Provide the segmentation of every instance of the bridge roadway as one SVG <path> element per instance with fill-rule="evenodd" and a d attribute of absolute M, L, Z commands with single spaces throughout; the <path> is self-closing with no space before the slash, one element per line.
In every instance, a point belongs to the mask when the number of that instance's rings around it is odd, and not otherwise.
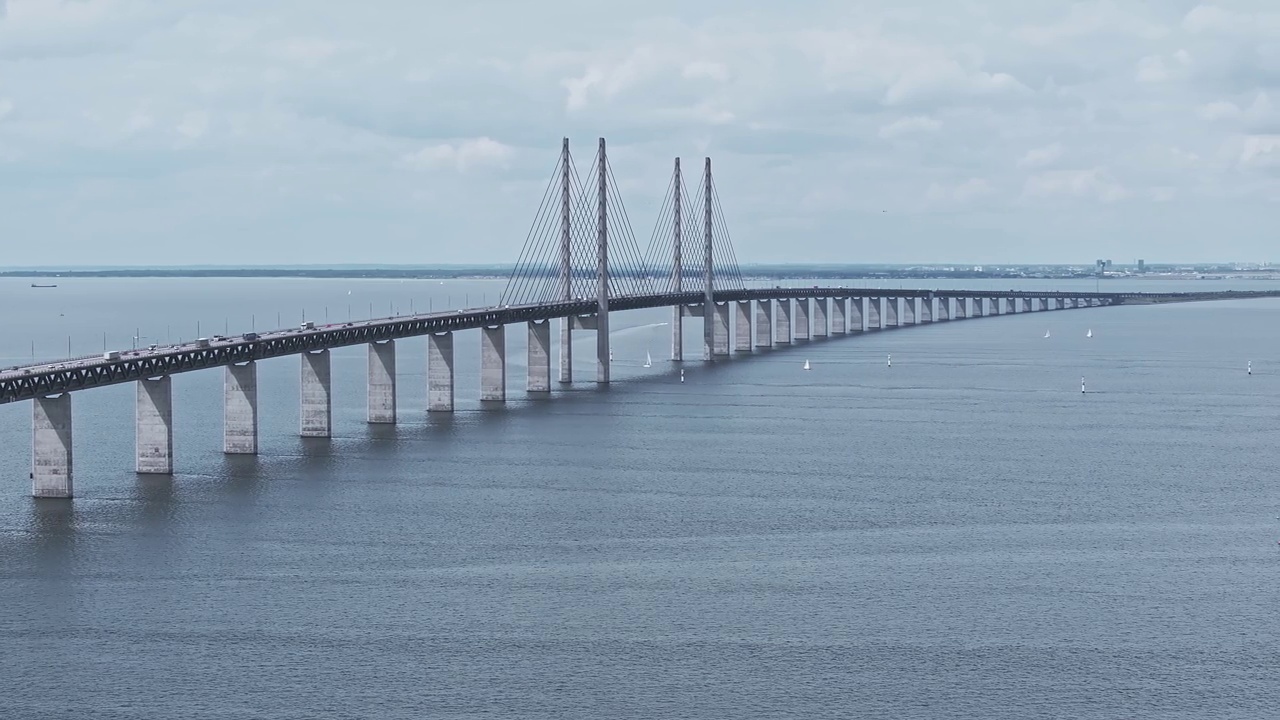
<path fill-rule="evenodd" d="M 78 390 L 322 350 L 456 331 L 590 315 L 597 311 L 596 299 L 567 302 L 471 309 L 319 325 L 311 329 L 296 328 L 262 332 L 250 341 L 241 336 L 210 340 L 206 346 L 195 342 L 119 351 L 119 359 L 110 360 L 98 355 L 0 370 L 0 404 Z M 845 288 L 816 286 L 728 290 L 715 292 L 716 303 L 819 298 L 996 298 L 1003 299 L 1094 300 L 1103 305 L 1180 302 L 1280 296 L 1280 291 L 1241 291 L 1165 293 L 1106 293 Z M 608 309 L 614 311 L 701 304 L 703 297 L 701 291 L 612 298 Z"/>
<path fill-rule="evenodd" d="M 672 361 L 683 360 L 683 317 L 703 317 L 703 359 L 836 335 L 1001 314 L 1123 304 L 1142 304 L 1280 296 L 1280 291 L 1183 293 L 1099 293 L 815 287 L 724 289 L 708 296 L 705 290 L 471 309 L 276 330 L 227 338 L 216 336 L 190 343 L 117 351 L 98 356 L 0 370 L 0 404 L 32 399 L 32 495 L 45 498 L 72 498 L 72 391 L 136 381 L 136 472 L 172 475 L 174 453 L 171 375 L 203 369 L 225 367 L 223 406 L 224 453 L 255 455 L 258 451 L 257 360 L 293 355 L 301 357 L 299 432 L 304 437 L 331 437 L 332 426 L 331 348 L 368 345 L 368 423 L 396 423 L 396 339 L 427 336 L 427 406 L 432 413 L 454 410 L 454 331 L 480 328 L 480 400 L 505 402 L 507 390 L 505 327 L 526 322 L 528 333 L 527 392 L 551 391 L 551 320 L 559 318 L 559 382 L 572 382 L 572 330 L 596 330 L 596 382 L 609 383 L 608 312 L 672 306 Z"/>

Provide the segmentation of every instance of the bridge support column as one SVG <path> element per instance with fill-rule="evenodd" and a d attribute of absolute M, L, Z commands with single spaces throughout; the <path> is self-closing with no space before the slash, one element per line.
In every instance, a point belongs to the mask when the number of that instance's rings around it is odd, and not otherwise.
<path fill-rule="evenodd" d="M 1034 307 L 1030 298 L 1025 298 L 1021 298 L 1021 312 L 1030 312 L 1034 311 Z"/>
<path fill-rule="evenodd" d="M 258 454 L 258 414 L 256 362 L 250 361 L 241 365 L 226 365 L 224 385 L 224 454 Z"/>
<path fill-rule="evenodd" d="M 742 300 L 735 303 L 736 310 L 735 319 L 735 333 L 734 344 L 736 352 L 752 352 L 752 300 Z"/>
<path fill-rule="evenodd" d="M 793 335 L 796 342 L 809 340 L 811 328 L 810 323 L 810 299 L 806 298 L 802 299 L 797 299 L 794 306 L 795 312 Z"/>
<path fill-rule="evenodd" d="M 505 325 L 481 328 L 481 387 L 480 400 L 485 401 L 506 401 Z"/>
<path fill-rule="evenodd" d="M 730 354 L 729 303 L 712 303 L 713 311 L 713 331 L 712 335 L 713 343 L 713 354 L 717 356 L 724 356 Z"/>
<path fill-rule="evenodd" d="M 397 419 L 396 394 L 396 361 L 395 340 L 371 343 L 368 346 L 367 423 L 394 424 Z"/>
<path fill-rule="evenodd" d="M 849 304 L 849 315 L 847 321 L 847 331 L 850 333 L 864 332 L 864 310 L 863 312 L 864 299 L 855 297 L 850 299 Z"/>
<path fill-rule="evenodd" d="M 558 379 L 560 383 L 572 383 L 572 339 L 573 317 L 561 318 L 560 326 L 559 369 Z"/>
<path fill-rule="evenodd" d="M 899 326 L 899 298 L 883 298 L 883 305 L 882 326 L 887 328 L 890 327 L 895 328 Z"/>
<path fill-rule="evenodd" d="M 1017 302 L 1015 298 L 1004 298 L 1004 314 L 1016 314 L 1018 310 Z"/>
<path fill-rule="evenodd" d="M 755 317 L 755 348 L 772 347 L 773 343 L 773 300 L 757 300 L 756 304 Z"/>
<path fill-rule="evenodd" d="M 837 298 L 832 301 L 831 332 L 832 335 L 842 335 L 847 334 L 847 314 L 848 298 Z"/>
<path fill-rule="evenodd" d="M 454 352 L 452 331 L 428 335 L 428 412 L 452 412 L 454 408 L 455 380 L 454 365 Z"/>
<path fill-rule="evenodd" d="M 829 298 L 815 298 L 813 302 L 813 322 L 812 335 L 815 339 L 820 338 L 826 339 L 830 334 L 829 327 Z"/>
<path fill-rule="evenodd" d="M 550 392 L 550 320 L 528 321 L 527 368 L 527 392 Z"/>
<path fill-rule="evenodd" d="M 155 377 L 137 381 L 136 404 L 136 472 L 142 474 L 173 474 L 172 382 L 170 376 Z"/>
<path fill-rule="evenodd" d="M 678 305 L 672 308 L 672 319 L 671 323 L 672 331 L 671 360 L 675 362 L 682 362 L 683 358 L 683 317 L 685 313 L 685 306 Z"/>
<path fill-rule="evenodd" d="M 33 398 L 32 437 L 32 496 L 38 498 L 73 498 L 72 461 L 72 413 L 70 392 L 55 396 Z"/>
<path fill-rule="evenodd" d="M 791 299 L 783 299 L 776 302 L 776 309 L 777 313 L 775 329 L 776 327 L 774 342 L 777 344 L 792 344 L 791 313 L 792 302 Z"/>
<path fill-rule="evenodd" d="M 951 298 L 947 297 L 937 298 L 937 314 L 934 320 L 939 322 L 950 321 L 953 314 L 951 308 Z"/>
<path fill-rule="evenodd" d="M 869 297 L 866 300 L 866 321 L 868 330 L 883 330 L 883 317 L 881 312 L 883 305 L 883 298 Z"/>
<path fill-rule="evenodd" d="M 973 317 L 978 318 L 988 316 L 987 299 L 983 297 L 976 297 L 972 298 L 973 308 Z M 992 310 L 994 310 L 994 300 Z"/>
<path fill-rule="evenodd" d="M 933 307 L 935 298 L 931 297 L 926 297 L 921 299 L 921 303 L 918 322 L 923 323 L 930 323 L 934 321 L 934 311 Z"/>
<path fill-rule="evenodd" d="M 304 437 L 331 437 L 332 406 L 330 350 L 325 349 L 318 351 L 301 353 L 300 422 L 300 435 Z"/>
<path fill-rule="evenodd" d="M 918 322 L 917 304 L 919 300 L 918 298 L 910 297 L 903 299 L 903 311 L 901 323 L 903 326 L 914 325 Z"/>

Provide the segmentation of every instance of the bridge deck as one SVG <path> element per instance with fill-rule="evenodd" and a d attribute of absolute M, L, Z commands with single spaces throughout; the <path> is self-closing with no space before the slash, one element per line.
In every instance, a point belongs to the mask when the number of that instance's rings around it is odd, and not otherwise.
<path fill-rule="evenodd" d="M 195 342 L 151 348 L 119 351 L 118 360 L 95 356 L 10 368 L 0 371 L 0 404 L 65 392 L 326 349 L 454 331 L 591 314 L 596 311 L 596 300 L 582 300 L 555 303 L 483 308 L 321 325 L 312 328 L 282 329 L 260 333 L 251 340 L 243 336 L 210 340 L 207 345 Z M 868 297 L 1097 299 L 1104 304 L 1183 302 L 1280 296 L 1280 291 L 1231 291 L 1200 293 L 1101 293 L 971 290 L 875 289 L 813 286 L 806 288 L 773 288 L 727 290 L 714 293 L 716 302 L 818 298 Z M 685 292 L 611 298 L 609 302 L 610 311 L 618 311 L 702 303 L 702 292 Z"/>

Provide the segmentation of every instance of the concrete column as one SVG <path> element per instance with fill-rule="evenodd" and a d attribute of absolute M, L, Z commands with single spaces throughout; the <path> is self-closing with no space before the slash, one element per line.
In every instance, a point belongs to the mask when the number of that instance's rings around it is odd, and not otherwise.
<path fill-rule="evenodd" d="M 760 300 L 756 302 L 755 329 L 755 344 L 756 348 L 765 347 L 772 347 L 773 341 L 773 300 Z"/>
<path fill-rule="evenodd" d="M 882 323 L 883 327 L 898 327 L 899 323 L 899 298 L 883 298 L 883 308 Z"/>
<path fill-rule="evenodd" d="M 798 342 L 802 340 L 807 341 L 810 337 L 810 300 L 807 298 L 795 300 L 795 317 L 793 331 L 794 340 Z"/>
<path fill-rule="evenodd" d="M 813 321 L 812 336 L 815 338 L 826 338 L 829 334 L 829 321 L 828 298 L 816 298 L 813 302 Z"/>
<path fill-rule="evenodd" d="M 72 413 L 70 392 L 56 396 L 34 398 L 33 403 L 32 442 L 32 496 L 38 498 L 73 498 L 72 463 Z"/>
<path fill-rule="evenodd" d="M 855 297 L 850 299 L 849 308 L 849 314 L 847 322 L 847 330 L 851 333 L 855 333 L 864 331 L 864 311 L 864 299 Z"/>
<path fill-rule="evenodd" d="M 883 329 L 883 319 L 881 311 L 883 304 L 883 298 L 871 297 L 866 298 L 866 309 L 867 313 L 866 317 L 867 327 L 868 330 L 879 330 Z"/>
<path fill-rule="evenodd" d="M 550 320 L 528 321 L 527 368 L 527 392 L 550 392 Z"/>
<path fill-rule="evenodd" d="M 988 313 L 986 298 L 980 296 L 972 298 L 973 306 L 973 317 L 985 317 Z"/>
<path fill-rule="evenodd" d="M 256 362 L 250 361 L 242 365 L 228 365 L 225 370 L 224 391 L 224 454 L 258 454 L 258 408 L 256 374 Z"/>
<path fill-rule="evenodd" d="M 903 298 L 903 311 L 901 324 L 905 326 L 917 324 L 918 320 L 917 305 L 919 299 L 914 297 Z"/>
<path fill-rule="evenodd" d="M 832 302 L 831 331 L 832 335 L 843 335 L 848 333 L 846 322 L 847 312 L 848 298 L 835 298 Z"/>
<path fill-rule="evenodd" d="M 369 343 L 368 348 L 368 365 L 367 422 L 372 423 L 385 423 L 394 424 L 397 419 L 396 388 L 396 352 L 394 339 L 378 343 Z"/>
<path fill-rule="evenodd" d="M 506 401 L 505 326 L 481 327 L 481 387 L 480 400 L 485 401 Z"/>
<path fill-rule="evenodd" d="M 173 437 L 171 376 L 156 377 L 137 381 L 136 406 L 136 472 L 142 474 L 173 474 Z"/>
<path fill-rule="evenodd" d="M 748 300 L 735 302 L 736 311 L 735 318 L 735 336 L 734 343 L 736 352 L 750 352 L 752 348 L 752 302 Z"/>
<path fill-rule="evenodd" d="M 304 437 L 331 437 L 332 404 L 330 351 L 325 349 L 313 352 L 305 352 L 301 354 L 300 435 Z"/>
<path fill-rule="evenodd" d="M 1034 308 L 1030 298 L 1025 298 L 1021 298 L 1021 312 L 1030 312 L 1034 311 Z"/>
<path fill-rule="evenodd" d="M 929 297 L 921 298 L 920 313 L 918 317 L 920 323 L 929 323 L 934 321 L 934 312 L 933 308 L 935 298 Z"/>
<path fill-rule="evenodd" d="M 677 362 L 683 361 L 683 334 L 682 323 L 685 309 L 683 305 L 678 305 L 672 308 L 672 322 L 671 320 L 672 331 L 671 360 Z"/>
<path fill-rule="evenodd" d="M 729 303 L 713 303 L 713 354 L 719 356 L 728 355 L 730 351 L 729 309 Z"/>
<path fill-rule="evenodd" d="M 777 310 L 774 344 L 792 344 L 791 316 L 791 309 L 792 303 L 791 299 L 782 299 L 776 301 L 776 312 Z"/>
<path fill-rule="evenodd" d="M 559 374 L 558 378 L 560 383 L 572 383 L 572 339 L 573 317 L 567 317 L 560 320 Z M 452 369 L 452 360 L 450 360 L 450 369 Z M 450 344 L 450 354 L 452 349 Z"/>
<path fill-rule="evenodd" d="M 1016 299 L 1006 297 L 1004 300 L 1004 312 L 1008 314 L 1016 314 L 1018 311 Z"/>
<path fill-rule="evenodd" d="M 454 353 L 452 332 L 428 335 L 428 411 L 441 412 L 452 412 L 454 408 L 455 381 L 454 364 Z M 570 320 L 566 318 L 565 323 L 569 324 Z"/>

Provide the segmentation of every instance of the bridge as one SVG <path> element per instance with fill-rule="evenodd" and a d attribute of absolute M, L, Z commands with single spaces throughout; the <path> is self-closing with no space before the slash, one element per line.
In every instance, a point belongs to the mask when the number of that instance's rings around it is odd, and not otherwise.
<path fill-rule="evenodd" d="M 550 393 L 552 386 L 552 320 L 558 320 L 557 381 L 572 384 L 572 332 L 596 332 L 596 383 L 610 383 L 609 313 L 669 306 L 672 310 L 671 362 L 684 362 L 683 319 L 701 319 L 705 362 L 818 339 L 1010 314 L 1108 306 L 1280 296 L 1280 291 L 1184 293 L 1089 293 L 882 289 L 834 287 L 788 288 L 746 288 L 736 260 L 707 157 L 691 202 L 677 157 L 651 241 L 642 252 L 634 235 L 608 161 L 605 139 L 600 139 L 589 172 L 579 174 L 565 138 L 555 170 L 498 306 L 319 325 L 306 321 L 298 327 L 197 339 L 193 342 L 120 351 L 0 370 L 0 404 L 32 400 L 31 491 L 36 498 L 73 498 L 72 393 L 119 383 L 136 383 L 136 473 L 173 474 L 174 466 L 172 375 L 224 367 L 223 424 L 225 454 L 258 453 L 257 361 L 290 355 L 299 355 L 301 380 L 299 433 L 306 438 L 332 436 L 331 349 L 357 345 L 368 346 L 367 422 L 397 422 L 396 341 L 424 336 L 428 344 L 428 413 L 454 411 L 454 332 L 480 329 L 481 401 L 504 402 L 507 396 L 506 330 L 524 323 L 528 337 L 526 393 Z"/>

